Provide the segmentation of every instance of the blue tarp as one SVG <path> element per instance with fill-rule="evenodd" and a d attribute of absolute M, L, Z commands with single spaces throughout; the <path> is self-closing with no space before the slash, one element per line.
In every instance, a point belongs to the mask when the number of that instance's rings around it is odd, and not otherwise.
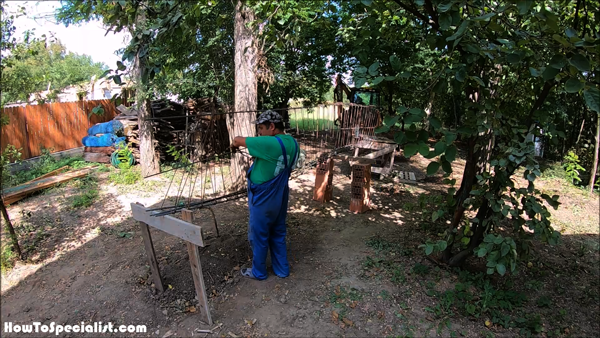
<path fill-rule="evenodd" d="M 102 134 L 115 134 L 119 131 L 123 130 L 123 126 L 121 122 L 117 120 L 113 120 L 108 122 L 103 123 L 99 123 L 95 125 L 88 129 L 88 135 L 93 136 L 91 135 Z"/>
<path fill-rule="evenodd" d="M 115 145 L 121 142 L 125 142 L 126 137 L 118 137 L 114 134 L 105 134 L 101 136 L 85 136 L 82 140 L 83 145 L 89 147 L 107 147 Z"/>

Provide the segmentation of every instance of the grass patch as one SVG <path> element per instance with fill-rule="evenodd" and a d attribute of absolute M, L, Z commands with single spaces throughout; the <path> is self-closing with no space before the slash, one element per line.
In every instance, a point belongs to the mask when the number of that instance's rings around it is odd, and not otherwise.
<path fill-rule="evenodd" d="M 138 183 L 142 178 L 141 173 L 139 169 L 134 167 L 127 169 L 122 169 L 111 172 L 108 177 L 111 182 L 117 185 L 132 185 Z"/>
<path fill-rule="evenodd" d="M 2 183 L 4 187 L 11 187 L 19 185 L 65 166 L 69 166 L 70 169 L 78 169 L 83 167 L 90 166 L 89 162 L 84 161 L 82 157 L 71 157 L 59 159 L 58 160 L 52 157 L 49 150 L 43 150 L 39 160 L 32 165 L 31 169 L 19 171 L 11 175 L 7 170 L 3 171 Z"/>
<path fill-rule="evenodd" d="M 338 127 L 334 125 L 335 118 L 335 114 L 331 114 L 327 109 L 322 114 L 319 108 L 314 109 L 310 109 L 294 110 L 290 112 L 290 129 L 297 129 L 303 131 L 312 131 L 330 129 L 337 129 Z"/>
<path fill-rule="evenodd" d="M 86 208 L 91 206 L 97 199 L 99 195 L 98 186 L 97 180 L 92 176 L 89 175 L 84 178 L 80 179 L 77 183 L 78 187 L 78 193 L 70 197 L 70 204 L 73 209 L 80 208 Z"/>
<path fill-rule="evenodd" d="M 8 272 L 14 267 L 14 263 L 17 257 L 17 256 L 13 251 L 12 245 L 10 245 L 6 244 L 2 246 L 2 249 L 0 253 L 0 268 L 1 274 L 4 274 Z"/>

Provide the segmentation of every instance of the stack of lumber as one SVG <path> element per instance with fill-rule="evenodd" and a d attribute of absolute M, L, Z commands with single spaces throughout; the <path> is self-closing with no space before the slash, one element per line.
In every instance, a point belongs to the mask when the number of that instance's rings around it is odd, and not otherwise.
<path fill-rule="evenodd" d="M 14 203 L 26 197 L 30 194 L 43 189 L 48 188 L 60 183 L 66 182 L 73 179 L 85 176 L 93 171 L 95 167 L 88 167 L 70 171 L 65 173 L 61 173 L 69 168 L 65 166 L 37 178 L 28 182 L 15 187 L 13 187 L 2 190 L 2 200 L 5 205 Z"/>
<path fill-rule="evenodd" d="M 109 147 L 84 147 L 83 159 L 88 162 L 108 163 L 112 162 L 111 161 L 110 157 L 115 150 L 115 146 Z"/>

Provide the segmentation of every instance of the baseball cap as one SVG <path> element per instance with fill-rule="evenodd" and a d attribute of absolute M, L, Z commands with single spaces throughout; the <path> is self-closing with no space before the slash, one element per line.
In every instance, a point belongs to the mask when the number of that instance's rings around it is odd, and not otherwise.
<path fill-rule="evenodd" d="M 283 122 L 283 119 L 281 115 L 276 112 L 271 110 L 268 110 L 259 115 L 259 116 L 256 120 L 251 123 L 257 124 L 268 123 L 266 122 L 272 123 L 276 123 Z"/>

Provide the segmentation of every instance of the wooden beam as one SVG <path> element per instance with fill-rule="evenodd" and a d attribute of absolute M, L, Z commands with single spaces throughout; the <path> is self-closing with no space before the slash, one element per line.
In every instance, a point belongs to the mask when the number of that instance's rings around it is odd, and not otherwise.
<path fill-rule="evenodd" d="M 213 324 L 210 312 L 206 290 L 202 272 L 201 264 L 199 247 L 193 243 L 187 242 L 187 248 L 196 292 L 199 303 L 199 313 L 209 325 Z M 193 213 L 189 210 L 182 210 L 182 219 L 187 222 L 192 223 L 193 221 Z"/>
<path fill-rule="evenodd" d="M 377 162 L 376 160 L 372 159 L 367 159 L 360 157 L 356 157 L 349 155 L 335 155 L 330 158 L 337 160 L 346 161 L 353 161 L 357 163 L 364 164 L 376 164 Z"/>
<path fill-rule="evenodd" d="M 396 145 L 391 145 L 393 146 L 388 146 L 388 147 L 369 154 L 364 156 L 362 156 L 362 158 L 371 159 L 375 159 L 386 154 L 390 153 L 394 151 L 396 147 Z"/>
<path fill-rule="evenodd" d="M 149 264 L 151 268 L 152 274 L 154 281 L 155 287 L 158 291 L 162 293 L 164 289 L 162 278 L 160 274 L 159 268 L 154 249 L 151 236 L 148 225 L 140 221 L 139 223 L 144 243 L 145 249 Z"/>
<path fill-rule="evenodd" d="M 94 168 L 92 167 L 72 171 L 62 174 L 33 181 L 14 187 L 2 190 L 2 199 L 6 205 L 14 203 L 24 198 L 28 195 L 32 193 L 70 180 L 88 175 Z"/>
<path fill-rule="evenodd" d="M 131 208 L 134 219 L 145 223 L 148 225 L 196 245 L 203 247 L 204 245 L 200 226 L 195 224 L 190 223 L 171 216 L 154 216 L 142 205 L 135 203 L 131 203 Z"/>

